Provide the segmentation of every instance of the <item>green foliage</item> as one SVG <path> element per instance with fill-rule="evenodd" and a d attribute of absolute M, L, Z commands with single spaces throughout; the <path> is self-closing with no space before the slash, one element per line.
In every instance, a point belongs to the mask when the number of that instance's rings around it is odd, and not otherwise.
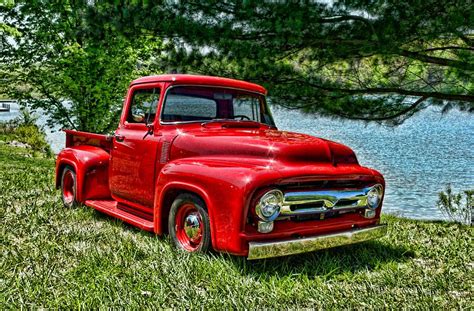
<path fill-rule="evenodd" d="M 42 1 L 20 1 L 0 8 L 2 19 L 1 29 L 7 29 L 15 44 L 10 45 L 3 30 L 2 41 L 5 45 L 0 70 L 5 77 L 0 83 L 0 92 L 7 90 L 34 108 L 42 107 L 50 117 L 50 122 L 85 130 L 104 132 L 115 126 L 126 86 L 133 77 L 172 68 L 184 72 L 217 75 L 244 79 L 263 84 L 269 89 L 272 102 L 290 108 L 321 115 L 378 122 L 397 125 L 427 106 L 440 106 L 444 112 L 454 108 L 474 112 L 474 20 L 472 0 L 456 0 L 442 3 L 436 0 L 412 2 L 394 0 L 382 1 L 352 0 L 311 2 L 279 1 L 202 1 L 164 2 L 142 1 L 64 1 L 58 2 Z M 12 83 L 19 86 L 11 91 Z"/>
<path fill-rule="evenodd" d="M 474 208 L 474 199 L 473 201 L 474 190 L 467 190 L 462 193 L 454 193 L 450 185 L 447 185 L 445 191 L 439 192 L 439 199 L 437 203 L 438 208 L 452 220 L 466 225 L 472 224 Z"/>
<path fill-rule="evenodd" d="M 13 132 L 13 138 L 16 140 L 31 146 L 32 150 L 42 153 L 48 157 L 51 157 L 53 154 L 48 143 L 47 143 L 44 132 L 38 129 L 38 127 L 33 125 L 23 125 L 16 128 Z"/>
<path fill-rule="evenodd" d="M 474 62 L 473 34 L 474 28 L 473 1 L 459 0 L 440 3 L 435 0 L 412 2 L 394 0 L 384 1 L 347 0 L 343 1 L 300 2 L 232 1 L 190 1 L 170 9 L 181 22 L 173 31 L 187 43 L 169 59 L 176 67 L 186 71 L 235 77 L 262 83 L 269 89 L 272 101 L 286 107 L 324 115 L 394 124 L 399 124 L 418 111 L 430 105 L 439 105 L 446 111 L 454 107 L 474 112 L 474 86 L 473 82 Z M 142 25 L 160 31 L 158 26 Z"/>
<path fill-rule="evenodd" d="M 9 125 L 13 127 L 26 126 L 35 126 L 39 118 L 39 116 L 35 114 L 30 112 L 28 109 L 24 108 L 20 108 L 20 114 L 14 119 L 6 123 Z"/>
<path fill-rule="evenodd" d="M 13 143 L 18 142 L 26 145 L 29 151 L 31 151 L 34 156 L 43 156 L 50 157 L 54 155 L 46 139 L 46 135 L 43 129 L 37 126 L 36 123 L 38 117 L 32 114 L 26 109 L 22 109 L 18 117 L 8 122 L 0 122 L 0 141 L 3 141 Z"/>
<path fill-rule="evenodd" d="M 12 309 L 92 309 L 105 308 L 148 309 L 164 308 L 183 309 L 279 309 L 283 308 L 340 309 L 388 309 L 396 307 L 403 309 L 473 309 L 472 297 L 474 252 L 472 241 L 474 237 L 472 228 L 453 223 L 416 221 L 387 216 L 382 219 L 390 225 L 387 237 L 372 242 L 302 255 L 258 261 L 252 261 L 224 254 L 189 255 L 174 250 L 168 238 L 158 238 L 86 207 L 64 209 L 59 194 L 54 188 L 54 160 L 26 158 L 23 150 L 0 145 L 0 181 L 2 192 L 0 196 L 0 236 L 2 255 L 0 262 L 0 305 Z"/>
<path fill-rule="evenodd" d="M 55 125 L 87 131 L 100 132 L 107 132 L 116 127 L 127 87 L 131 80 L 158 68 L 150 66 L 152 58 L 156 62 L 164 46 L 160 38 L 142 35 L 127 37 L 118 35 L 114 30 L 114 25 L 95 20 L 94 10 L 106 5 L 88 1 L 63 1 L 59 2 L 39 1 L 16 1 L 14 8 L 1 11 L 5 23 L 14 28 L 21 34 L 18 38 L 13 38 L 2 53 L 1 59 L 4 78 L 0 82 L 0 90 L 12 97 L 18 99 L 20 103 L 33 109 L 41 108 L 48 116 L 48 125 Z"/>

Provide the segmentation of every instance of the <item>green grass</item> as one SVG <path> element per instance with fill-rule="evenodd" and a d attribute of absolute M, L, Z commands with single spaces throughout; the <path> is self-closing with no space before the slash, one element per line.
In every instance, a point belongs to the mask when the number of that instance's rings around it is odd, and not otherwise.
<path fill-rule="evenodd" d="M 283 258 L 258 261 L 252 261 L 223 254 L 189 255 L 173 250 L 169 240 L 136 229 L 86 207 L 71 209 L 63 208 L 53 182 L 54 163 L 52 159 L 27 157 L 27 151 L 0 144 L 0 240 L 1 250 L 0 273 L 0 308 L 83 308 L 112 306 L 130 308 L 148 307 L 207 308 L 360 308 L 473 309 L 474 273 L 473 228 L 451 223 L 416 221 L 387 216 L 382 219 L 389 224 L 389 234 L 380 240 L 319 252 Z"/>

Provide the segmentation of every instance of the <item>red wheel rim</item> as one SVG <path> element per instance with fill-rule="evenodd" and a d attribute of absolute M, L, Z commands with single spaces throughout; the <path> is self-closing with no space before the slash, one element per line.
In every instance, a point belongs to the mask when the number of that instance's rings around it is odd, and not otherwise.
<path fill-rule="evenodd" d="M 62 185 L 62 190 L 64 202 L 67 204 L 71 204 L 74 200 L 74 178 L 72 172 L 68 170 L 64 173 Z"/>
<path fill-rule="evenodd" d="M 191 252 L 198 250 L 202 242 L 202 236 L 204 228 L 201 215 L 193 203 L 184 203 L 178 210 L 175 217 L 175 227 L 176 237 L 179 242 L 184 249 Z"/>

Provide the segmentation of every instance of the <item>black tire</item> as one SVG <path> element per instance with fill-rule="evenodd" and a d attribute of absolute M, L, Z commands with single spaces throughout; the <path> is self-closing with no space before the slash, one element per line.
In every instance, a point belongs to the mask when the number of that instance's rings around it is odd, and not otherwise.
<path fill-rule="evenodd" d="M 77 182 L 76 174 L 73 168 L 67 165 L 62 171 L 61 180 L 61 196 L 63 204 L 66 208 L 72 208 L 78 205 L 76 194 L 77 188 Z"/>
<path fill-rule="evenodd" d="M 189 252 L 196 252 L 203 253 L 209 251 L 211 247 L 211 237 L 209 216 L 205 204 L 202 199 L 195 195 L 189 193 L 185 193 L 177 196 L 171 207 L 168 219 L 169 234 L 176 248 Z M 198 221 L 199 227 L 198 229 L 194 226 L 196 223 L 192 221 Z"/>

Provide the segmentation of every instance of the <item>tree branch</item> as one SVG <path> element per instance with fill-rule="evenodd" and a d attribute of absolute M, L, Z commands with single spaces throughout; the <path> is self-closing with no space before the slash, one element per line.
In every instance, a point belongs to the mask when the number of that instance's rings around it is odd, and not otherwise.
<path fill-rule="evenodd" d="M 423 97 L 440 99 L 445 100 L 449 100 L 469 102 L 474 102 L 474 95 L 468 94 L 450 94 L 438 92 L 429 92 L 414 90 L 404 90 L 406 89 L 384 87 L 378 88 L 351 89 L 347 89 L 330 87 L 316 84 L 310 82 L 306 80 L 298 79 L 291 79 L 295 82 L 308 85 L 315 88 L 330 92 L 337 92 L 344 93 L 349 95 L 368 94 L 383 94 L 394 93 L 402 95 L 415 96 L 419 96 Z"/>
<path fill-rule="evenodd" d="M 353 15 L 343 15 L 345 16 L 341 16 L 327 17 L 319 19 L 318 22 L 323 23 L 329 23 L 345 21 L 354 20 L 363 22 L 364 24 L 370 28 L 372 32 L 375 36 L 378 42 L 379 38 L 378 35 L 370 20 L 361 16 Z"/>
<path fill-rule="evenodd" d="M 338 115 L 344 118 L 350 119 L 352 120 L 373 121 L 383 121 L 392 120 L 404 115 L 417 108 L 424 101 L 429 98 L 424 96 L 417 100 L 411 105 L 405 109 L 400 111 L 397 113 L 392 115 L 381 117 L 363 117 L 347 115 L 347 114 L 339 112 Z"/>
<path fill-rule="evenodd" d="M 424 62 L 431 63 L 443 66 L 458 68 L 464 70 L 474 70 L 474 64 L 459 61 L 455 60 L 437 57 L 425 55 L 419 53 L 406 50 L 399 50 L 398 54 L 407 57 L 419 60 Z"/>
<path fill-rule="evenodd" d="M 61 103 L 52 96 L 50 94 L 46 88 L 42 81 L 36 81 L 38 82 L 38 86 L 40 87 L 43 94 L 47 99 L 55 105 L 58 110 L 59 111 L 63 114 L 67 121 L 72 127 L 74 130 L 78 130 L 77 129 L 74 123 L 70 118 L 67 111 Z"/>
<path fill-rule="evenodd" d="M 437 51 L 454 50 L 463 50 L 474 51 L 474 47 L 469 47 L 451 46 L 446 46 L 444 47 L 430 48 L 423 50 L 417 51 L 420 52 L 426 52 Z"/>

